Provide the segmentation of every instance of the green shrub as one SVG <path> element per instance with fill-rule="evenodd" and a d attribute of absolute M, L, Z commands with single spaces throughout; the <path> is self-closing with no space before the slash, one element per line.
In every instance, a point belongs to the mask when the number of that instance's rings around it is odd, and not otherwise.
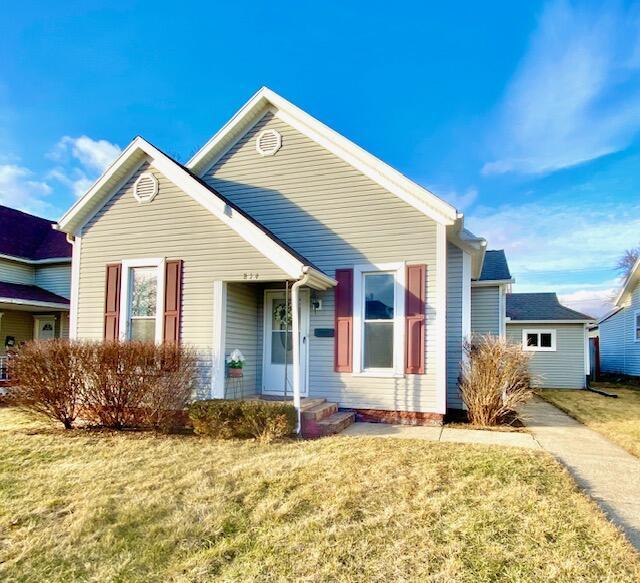
<path fill-rule="evenodd" d="M 189 409 L 189 415 L 195 431 L 201 435 L 207 435 L 218 439 L 245 438 L 254 438 L 263 442 L 267 442 L 290 435 L 295 431 L 297 418 L 295 408 L 289 403 L 258 400 L 205 400 L 193 403 Z"/>

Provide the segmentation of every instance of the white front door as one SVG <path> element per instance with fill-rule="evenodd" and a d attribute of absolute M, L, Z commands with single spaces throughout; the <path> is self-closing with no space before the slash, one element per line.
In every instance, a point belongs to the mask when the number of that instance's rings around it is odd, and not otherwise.
<path fill-rule="evenodd" d="M 35 317 L 34 330 L 34 336 L 36 340 L 49 340 L 55 338 L 55 316 L 49 316 L 45 317 Z"/>
<path fill-rule="evenodd" d="M 285 310 L 285 290 L 270 291 L 266 290 L 264 300 L 264 332 L 263 371 L 262 392 L 267 394 L 292 396 L 293 392 L 292 336 L 291 327 L 291 310 Z M 301 395 L 305 396 L 307 392 L 307 361 L 309 317 L 309 290 L 300 290 L 300 327 Z"/>

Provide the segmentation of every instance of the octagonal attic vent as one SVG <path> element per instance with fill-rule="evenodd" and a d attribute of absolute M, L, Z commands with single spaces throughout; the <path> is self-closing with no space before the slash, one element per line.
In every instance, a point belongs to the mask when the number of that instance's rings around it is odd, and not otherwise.
<path fill-rule="evenodd" d="M 280 148 L 282 144 L 282 136 L 275 130 L 270 129 L 262 131 L 257 137 L 256 142 L 256 151 L 263 156 L 270 156 L 275 154 Z"/>
<path fill-rule="evenodd" d="M 158 182 L 155 176 L 149 172 L 144 172 L 139 176 L 134 185 L 134 196 L 138 202 L 145 203 L 151 202 L 158 193 Z"/>

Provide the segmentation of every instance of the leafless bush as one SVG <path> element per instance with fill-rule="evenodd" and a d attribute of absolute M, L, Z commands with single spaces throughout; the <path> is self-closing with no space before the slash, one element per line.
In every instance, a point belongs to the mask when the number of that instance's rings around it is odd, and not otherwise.
<path fill-rule="evenodd" d="M 500 424 L 513 418 L 516 408 L 530 399 L 533 393 L 531 386 L 531 377 L 529 371 L 529 356 L 521 347 L 491 335 L 476 337 L 464 346 L 465 357 L 463 361 L 459 386 L 462 398 L 467 407 L 469 420 L 472 424 L 490 426 Z"/>
<path fill-rule="evenodd" d="M 196 372 L 196 357 L 192 349 L 172 344 L 162 345 L 140 342 L 105 342 L 97 343 L 57 340 L 44 342 L 30 342 L 20 348 L 12 362 L 11 373 L 17 384 L 11 391 L 12 400 L 22 407 L 60 421 L 69 429 L 77 417 L 98 425 L 115 429 L 136 426 L 144 426 L 165 430 L 183 422 L 186 417 L 185 409 L 191 396 Z"/>
<path fill-rule="evenodd" d="M 10 373 L 13 384 L 9 389 L 9 402 L 27 411 L 59 421 L 68 429 L 72 428 L 81 405 L 85 381 L 81 364 L 86 360 L 90 350 L 89 345 L 75 344 L 60 339 L 43 342 L 29 342 L 22 346 L 11 359 Z"/>

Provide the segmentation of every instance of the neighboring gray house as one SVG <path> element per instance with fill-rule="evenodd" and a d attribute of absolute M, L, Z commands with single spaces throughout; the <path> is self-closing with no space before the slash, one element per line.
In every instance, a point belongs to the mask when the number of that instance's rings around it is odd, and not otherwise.
<path fill-rule="evenodd" d="M 27 340 L 68 336 L 71 260 L 71 245 L 67 242 L 64 234 L 53 230 L 53 222 L 4 206 L 0 205 L 0 385 L 7 383 L 7 353 Z"/>
<path fill-rule="evenodd" d="M 594 321 L 591 317 L 563 306 L 559 301 L 555 293 L 509 293 L 506 299 L 506 334 L 508 340 L 522 345 L 525 351 L 532 352 L 530 367 L 534 386 L 542 388 L 585 388 L 587 376 L 590 372 L 588 336 L 588 325 Z"/>
<path fill-rule="evenodd" d="M 182 342 L 196 347 L 201 357 L 199 398 L 266 395 L 313 398 L 313 408 L 302 417 L 315 422 L 314 431 L 327 433 L 339 429 L 357 413 L 361 418 L 413 423 L 440 423 L 447 409 L 461 406 L 456 387 L 464 340 L 473 330 L 504 333 L 504 296 L 512 281 L 502 252 L 485 252 L 486 241 L 464 230 L 464 217 L 453 206 L 416 184 L 270 90 L 263 88 L 184 166 L 138 136 L 86 194 L 61 219 L 57 226 L 73 240 L 70 336 L 83 339 L 141 339 Z M 224 358 L 237 348 L 247 357 L 242 383 L 228 378 Z M 298 309 L 286 310 L 287 300 Z"/>
<path fill-rule="evenodd" d="M 638 260 L 626 279 L 615 300 L 615 308 L 599 321 L 599 330 L 600 368 L 602 372 L 619 373 L 635 376 L 640 376 L 640 260 Z"/>

